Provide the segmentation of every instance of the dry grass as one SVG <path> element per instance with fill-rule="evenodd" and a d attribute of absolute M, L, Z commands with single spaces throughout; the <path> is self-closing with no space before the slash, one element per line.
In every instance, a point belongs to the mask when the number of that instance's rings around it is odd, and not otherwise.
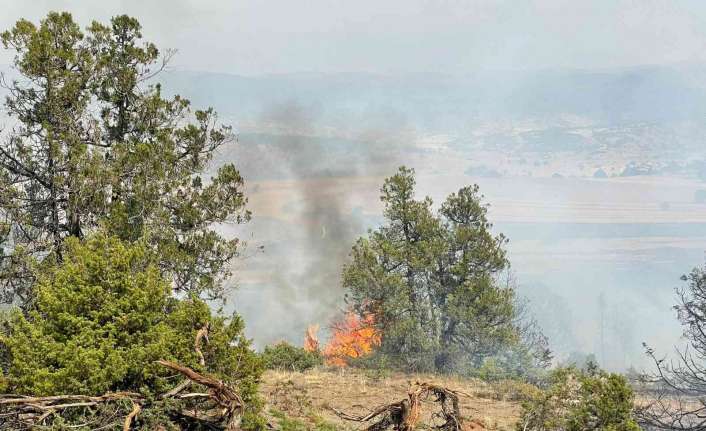
<path fill-rule="evenodd" d="M 332 412 L 331 407 L 354 414 L 366 413 L 378 406 L 401 400 L 406 396 L 410 383 L 416 381 L 433 383 L 470 394 L 471 398 L 461 397 L 460 402 L 461 412 L 465 418 L 479 420 L 490 430 L 513 430 L 520 413 L 520 402 L 516 393 L 522 393 L 523 388 L 508 390 L 509 382 L 498 385 L 491 385 L 478 380 L 434 375 L 413 375 L 398 373 L 385 374 L 352 369 L 315 369 L 304 372 L 269 371 L 265 373 L 260 390 L 267 403 L 266 410 L 281 411 L 291 418 L 301 420 L 314 430 L 316 423 L 324 422 L 332 425 L 341 430 L 351 430 L 364 428 L 358 424 L 353 424 L 342 420 Z M 421 423 L 431 424 L 430 412 L 433 408 L 430 402 L 425 402 L 424 414 Z"/>

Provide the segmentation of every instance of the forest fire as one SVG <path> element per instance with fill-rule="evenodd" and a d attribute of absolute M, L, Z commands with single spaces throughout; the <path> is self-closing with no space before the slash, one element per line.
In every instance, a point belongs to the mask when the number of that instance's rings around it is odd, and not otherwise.
<path fill-rule="evenodd" d="M 362 318 L 350 311 L 346 316 L 332 325 L 332 333 L 329 342 L 320 350 L 316 333 L 319 325 L 312 325 L 307 328 L 304 347 L 307 351 L 320 351 L 324 357 L 327 365 L 346 367 L 349 363 L 350 359 L 362 357 L 371 353 L 381 342 L 381 337 L 378 331 L 374 326 L 374 319 L 372 314 Z"/>
<path fill-rule="evenodd" d="M 319 345 L 319 341 L 317 335 L 319 329 L 319 325 L 315 324 L 313 325 L 309 325 L 306 332 L 305 337 L 304 344 L 304 348 L 306 351 L 313 352 L 319 351 L 320 346 Z"/>

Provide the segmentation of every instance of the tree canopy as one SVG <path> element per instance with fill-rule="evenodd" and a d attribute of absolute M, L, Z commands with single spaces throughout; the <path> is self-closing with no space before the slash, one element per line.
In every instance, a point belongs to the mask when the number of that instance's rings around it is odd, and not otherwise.
<path fill-rule="evenodd" d="M 0 300 L 14 305 L 0 335 L 1 390 L 51 399 L 84 400 L 57 406 L 26 406 L 15 409 L 3 404 L 0 427 L 67 429 L 114 429 L 126 415 L 125 429 L 180 429 L 223 422 L 250 430 L 262 428 L 256 391 L 263 366 L 244 335 L 241 317 L 213 314 L 205 299 L 224 299 L 223 281 L 229 274 L 229 264 L 241 248 L 237 238 L 226 238 L 214 230 L 215 223 L 242 222 L 249 220 L 241 175 L 232 163 L 223 165 L 211 177 L 206 174 L 215 151 L 230 138 L 230 127 L 219 125 L 214 110 L 194 110 L 187 99 L 163 96 L 160 85 L 150 83 L 167 62 L 152 43 L 142 41 L 140 23 L 129 16 L 117 16 L 107 25 L 94 22 L 83 32 L 68 13 L 51 13 L 37 25 L 22 19 L 0 36 L 3 45 L 15 53 L 13 65 L 22 77 L 3 83 L 9 92 L 4 106 L 12 122 L 0 140 Z M 184 387 L 177 371 L 202 393 L 182 398 Z M 101 398 L 101 404 L 81 397 Z M 205 418 L 200 410 L 216 414 Z"/>
<path fill-rule="evenodd" d="M 232 164 L 225 164 L 211 179 L 203 175 L 216 149 L 229 139 L 231 128 L 219 125 L 214 110 L 192 110 L 189 101 L 178 96 L 165 98 L 159 85 L 150 81 L 162 68 L 170 53 L 161 61 L 157 47 L 141 40 L 141 27 L 136 19 L 117 15 L 108 26 L 94 21 L 84 33 L 68 13 L 52 13 L 37 25 L 22 19 L 0 36 L 5 47 L 15 52 L 14 66 L 23 78 L 5 84 L 10 92 L 4 107 L 14 123 L 0 142 L 0 203 L 2 255 L 0 262 L 0 292 L 5 301 L 25 303 L 32 299 L 33 264 L 44 259 L 63 260 L 65 237 L 81 238 L 101 227 L 127 242 L 145 238 L 150 246 L 159 250 L 159 268 L 177 291 L 222 298 L 222 281 L 228 274 L 228 263 L 238 252 L 239 240 L 224 238 L 212 229 L 213 223 L 248 221 L 242 176 Z"/>
<path fill-rule="evenodd" d="M 513 343 L 520 342 L 521 335 L 516 321 L 517 313 L 514 288 L 500 282 L 499 276 L 509 265 L 504 248 L 507 239 L 502 235 L 493 235 L 478 185 L 465 187 L 447 197 L 435 215 L 431 199 L 414 200 L 415 179 L 413 170 L 401 166 L 396 174 L 385 180 L 381 193 L 386 223 L 355 243 L 351 252 L 352 261 L 343 270 L 343 284 L 347 291 L 347 300 L 361 316 L 372 316 L 383 337 L 378 353 L 408 369 L 449 371 L 458 370 L 469 365 L 479 366 L 485 357 L 496 354 Z"/>

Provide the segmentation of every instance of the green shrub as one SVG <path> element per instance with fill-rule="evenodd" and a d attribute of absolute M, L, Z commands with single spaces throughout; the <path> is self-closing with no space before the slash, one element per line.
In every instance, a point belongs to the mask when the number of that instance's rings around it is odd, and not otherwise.
<path fill-rule="evenodd" d="M 488 382 L 498 381 L 503 379 L 508 378 L 506 371 L 502 367 L 497 358 L 488 358 L 483 361 L 481 366 L 473 372 L 471 374 L 476 376 L 482 380 Z"/>
<path fill-rule="evenodd" d="M 393 370 L 399 370 L 399 363 L 392 357 L 374 349 L 370 354 L 365 355 L 354 358 L 347 358 L 347 364 L 351 367 L 364 370 L 369 370 L 372 372 L 377 372 L 384 373 Z"/>
<path fill-rule="evenodd" d="M 607 373 L 599 370 L 591 371 L 584 371 L 573 368 L 563 368 L 555 371 L 550 378 L 550 386 L 545 390 L 540 392 L 523 404 L 522 417 L 517 426 L 518 430 L 548 431 L 552 430 L 571 431 L 599 430 L 612 431 L 635 431 L 640 429 L 633 416 L 633 403 L 634 395 L 625 378 L 617 374 Z"/>
<path fill-rule="evenodd" d="M 469 375 L 490 383 L 508 380 L 521 381 L 539 386 L 547 377 L 550 371 L 531 362 L 529 355 L 519 359 L 528 359 L 526 360 L 518 360 L 518 356 L 502 355 L 498 355 L 485 358 L 479 367 L 466 370 L 460 369 L 461 373 Z"/>
<path fill-rule="evenodd" d="M 243 334 L 244 324 L 239 316 L 213 316 L 206 302 L 196 299 L 175 299 L 171 293 L 171 285 L 160 276 L 155 257 L 148 247 L 138 244 L 129 245 L 113 237 L 98 235 L 83 241 L 73 238 L 67 240 L 62 263 L 43 268 L 36 284 L 36 297 L 31 308 L 25 314 L 16 309 L 12 314 L 0 339 L 4 360 L 3 391 L 38 396 L 65 394 L 99 395 L 112 391 L 140 392 L 149 399 L 170 389 L 180 381 L 173 378 L 174 372 L 154 363 L 160 359 L 174 361 L 215 376 L 235 386 L 248 406 L 247 422 L 256 424 L 260 403 L 257 397 L 257 385 L 263 366 Z M 207 367 L 201 367 L 194 346 L 195 333 L 206 323 L 210 325 L 208 342 L 201 346 Z M 160 415 L 146 411 L 138 417 L 138 421 Z"/>
<path fill-rule="evenodd" d="M 271 369 L 294 371 L 304 371 L 323 364 L 323 359 L 320 353 L 316 352 L 310 352 L 301 347 L 294 346 L 284 341 L 271 346 L 266 346 L 262 354 L 262 358 L 266 368 Z"/>
<path fill-rule="evenodd" d="M 493 391 L 494 399 L 509 401 L 520 401 L 524 402 L 532 400 L 540 394 L 541 390 L 535 385 L 519 380 L 511 380 L 507 379 L 493 382 L 490 385 Z"/>

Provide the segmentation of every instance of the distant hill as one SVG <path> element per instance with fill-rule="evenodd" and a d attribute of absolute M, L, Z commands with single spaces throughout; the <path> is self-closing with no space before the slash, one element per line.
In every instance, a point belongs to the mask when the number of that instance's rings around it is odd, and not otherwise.
<path fill-rule="evenodd" d="M 299 74 L 250 77 L 235 75 L 182 71 L 171 71 L 160 76 L 167 90 L 184 94 L 198 105 L 212 105 L 223 113 L 239 116 L 257 115 L 271 105 L 294 102 L 315 112 L 323 119 L 336 119 L 343 115 L 356 116 L 367 113 L 394 111 L 404 116 L 410 123 L 436 129 L 460 129 L 470 122 L 489 118 L 515 120 L 526 118 L 565 116 L 582 117 L 594 123 L 609 125 L 640 122 L 668 122 L 701 119 L 706 113 L 705 71 L 693 68 L 641 67 L 628 69 L 603 71 L 555 70 L 524 72 L 488 72 L 457 76 L 438 74 L 422 74 L 391 76 L 364 74 Z"/>
<path fill-rule="evenodd" d="M 588 70 L 495 71 L 471 73 L 465 75 L 429 74 L 381 75 L 358 73 L 321 74 L 307 73 L 252 76 L 206 72 L 169 70 L 159 75 L 158 79 L 168 93 L 179 93 L 191 99 L 195 106 L 212 106 L 227 116 L 255 118 L 275 105 L 294 103 L 316 114 L 318 119 L 325 121 L 369 115 L 396 113 L 408 123 L 433 129 L 460 130 L 477 121 L 496 120 L 520 120 L 529 118 L 577 116 L 594 124 L 610 126 L 626 123 L 703 120 L 706 115 L 706 66 L 671 67 L 661 66 L 647 66 L 634 68 L 594 71 Z M 0 70 L 8 81 L 19 77 L 8 65 L 0 65 Z M 7 93 L 0 87 L 0 97 Z"/>

